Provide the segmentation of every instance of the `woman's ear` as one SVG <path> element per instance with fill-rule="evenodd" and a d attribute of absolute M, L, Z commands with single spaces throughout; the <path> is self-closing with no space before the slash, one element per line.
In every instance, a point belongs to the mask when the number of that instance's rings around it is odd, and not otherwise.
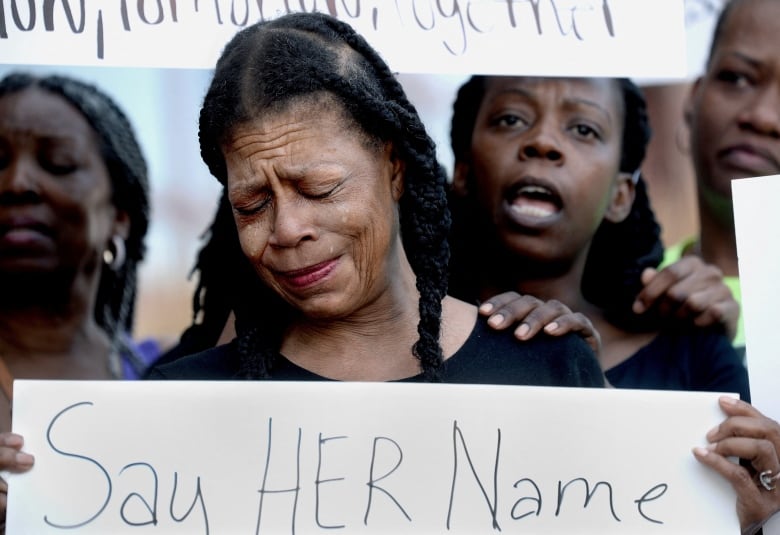
<path fill-rule="evenodd" d="M 459 160 L 455 164 L 453 172 L 452 189 L 453 192 L 460 197 L 466 197 L 468 194 L 468 178 L 470 170 L 469 164 L 464 161 Z"/>
<path fill-rule="evenodd" d="M 690 128 L 693 115 L 693 111 L 694 101 L 697 93 L 701 84 L 701 77 L 698 77 L 692 85 L 683 105 L 683 115 L 686 126 Z"/>
<path fill-rule="evenodd" d="M 613 223 L 618 223 L 623 221 L 630 213 L 636 194 L 636 186 L 634 176 L 629 173 L 620 172 L 613 188 L 610 202 L 605 212 L 604 219 Z"/>
<path fill-rule="evenodd" d="M 127 240 L 129 236 L 131 225 L 130 215 L 125 210 L 116 209 L 116 214 L 112 229 L 111 235 L 119 235 L 122 239 Z"/>
<path fill-rule="evenodd" d="M 396 202 L 400 201 L 404 191 L 405 170 L 406 164 L 404 160 L 399 157 L 397 153 L 390 144 L 386 149 L 388 151 L 388 156 L 391 166 L 391 189 L 393 198 Z"/>

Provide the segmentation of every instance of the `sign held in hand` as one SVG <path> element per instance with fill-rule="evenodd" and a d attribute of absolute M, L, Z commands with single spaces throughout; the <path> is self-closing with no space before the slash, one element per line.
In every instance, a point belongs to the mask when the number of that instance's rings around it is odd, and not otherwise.
<path fill-rule="evenodd" d="M 16 381 L 13 430 L 25 437 L 25 450 L 37 457 L 33 470 L 9 479 L 8 533 L 137 534 L 140 526 L 154 526 L 153 533 L 234 533 L 313 534 L 336 529 L 346 533 L 486 533 L 495 531 L 535 533 L 737 533 L 735 498 L 727 482 L 694 460 L 690 447 L 704 444 L 704 433 L 722 420 L 716 394 L 597 389 L 368 383 Z"/>

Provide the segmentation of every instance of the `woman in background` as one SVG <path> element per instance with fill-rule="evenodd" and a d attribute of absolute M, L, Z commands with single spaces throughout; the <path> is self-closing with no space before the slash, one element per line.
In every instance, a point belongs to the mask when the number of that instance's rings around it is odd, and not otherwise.
<path fill-rule="evenodd" d="M 23 438 L 11 433 L 12 379 L 109 379 L 138 378 L 153 355 L 142 355 L 131 341 L 138 264 L 144 257 L 144 240 L 149 222 L 147 165 L 129 120 L 112 99 L 96 87 L 75 79 L 59 76 L 38 77 L 15 72 L 0 81 L 0 447 L 0 471 L 29 468 L 32 457 L 19 451 Z M 4 517 L 7 484 L 0 479 L 0 511 Z"/>

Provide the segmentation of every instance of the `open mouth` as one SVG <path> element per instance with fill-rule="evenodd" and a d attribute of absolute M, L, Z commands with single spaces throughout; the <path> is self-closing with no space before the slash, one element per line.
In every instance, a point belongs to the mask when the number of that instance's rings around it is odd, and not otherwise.
<path fill-rule="evenodd" d="M 561 209 L 561 200 L 557 193 L 547 187 L 534 184 L 521 184 L 511 189 L 507 196 L 507 200 L 511 213 L 522 218 L 544 219 L 556 215 Z"/>

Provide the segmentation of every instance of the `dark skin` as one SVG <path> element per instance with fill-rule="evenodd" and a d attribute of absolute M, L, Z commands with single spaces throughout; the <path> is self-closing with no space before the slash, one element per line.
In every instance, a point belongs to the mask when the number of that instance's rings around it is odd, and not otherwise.
<path fill-rule="evenodd" d="M 780 174 L 780 56 L 776 53 L 780 42 L 780 4 L 773 0 L 744 0 L 738 2 L 730 12 L 714 47 L 704 73 L 694 84 L 685 107 L 685 118 L 690 130 L 690 152 L 696 173 L 700 223 L 700 240 L 686 253 L 699 256 L 718 267 L 728 276 L 738 276 L 738 266 L 731 194 L 731 179 Z"/>
<path fill-rule="evenodd" d="M 127 237 L 130 223 L 126 214 L 117 210 L 111 201 L 111 182 L 95 134 L 84 117 L 64 99 L 38 89 L 29 89 L 0 98 L 0 293 L 3 297 L 0 307 L 0 355 L 13 378 L 42 379 L 115 379 L 108 365 L 109 338 L 93 319 L 103 255 L 112 234 Z M 32 466 L 33 456 L 21 452 L 23 437 L 11 433 L 10 405 L 5 396 L 0 396 L 0 470 L 15 472 L 27 470 Z M 0 478 L 0 517 L 5 514 L 7 483 Z"/>
<path fill-rule="evenodd" d="M 619 94 L 597 81 L 570 80 L 546 82 L 523 79 L 489 81 L 485 99 L 495 98 L 478 117 L 468 164 L 456 164 L 455 188 L 466 187 L 468 172 L 476 172 L 485 191 L 479 193 L 503 246 L 522 252 L 524 262 L 532 267 L 501 264 L 496 277 L 513 276 L 519 292 L 561 301 L 590 318 L 604 343 L 599 357 L 604 370 L 616 365 L 651 340 L 655 333 L 628 333 L 611 324 L 600 310 L 586 301 L 580 291 L 584 254 L 576 242 L 596 230 L 587 216 L 595 211 L 610 221 L 619 221 L 633 201 L 630 185 L 617 170 L 614 147 L 619 146 L 615 125 L 621 118 Z M 779 507 L 777 493 L 757 485 L 757 474 L 763 471 L 780 472 L 777 451 L 778 424 L 744 402 L 730 403 L 723 399 L 720 404 L 728 418 L 719 428 L 707 434 L 711 447 L 694 449 L 694 455 L 729 480 L 738 494 L 737 509 L 743 533 L 754 533 Z M 721 281 L 722 271 L 685 258 L 682 263 L 660 273 L 644 272 L 645 291 L 634 306 L 639 313 L 649 303 L 701 323 L 729 316 L 728 307 L 708 311 L 700 303 L 719 293 L 691 290 L 685 275 L 705 267 L 702 280 Z M 504 325 L 512 324 L 511 301 L 504 305 Z M 746 468 L 725 459 L 732 454 L 750 462 Z M 593 115 L 579 108 L 580 101 L 598 110 Z M 585 218 L 571 212 L 583 209 Z M 513 95 L 507 102 L 501 99 L 504 94 Z M 665 298 L 663 288 L 674 289 Z M 534 264 L 549 265 L 548 269 L 536 268 Z"/>
<path fill-rule="evenodd" d="M 686 258 L 658 272 L 649 268 L 643 275 L 644 288 L 637 298 L 634 308 L 637 313 L 654 310 L 667 317 L 673 317 L 692 322 L 697 325 L 725 324 L 730 334 L 735 331 L 740 307 L 722 281 L 719 270 L 693 258 Z M 561 334 L 568 331 L 580 332 L 597 352 L 600 348 L 599 336 L 588 318 L 582 314 L 583 307 L 575 314 L 554 295 L 537 293 L 547 290 L 530 288 L 523 295 L 512 292 L 491 297 L 502 289 L 502 285 L 494 286 L 492 281 L 485 281 L 483 296 L 486 300 L 481 309 L 482 314 L 492 315 L 490 324 L 499 329 L 507 328 L 519 321 L 516 333 L 520 340 L 528 339 L 544 329 L 550 334 Z M 516 89 L 511 87 L 495 89 L 497 97 L 495 113 L 502 113 L 503 106 L 512 111 L 507 120 L 512 122 L 506 126 L 498 125 L 511 135 L 533 111 L 523 98 L 514 98 Z M 486 189 L 481 195 L 496 207 L 491 216 L 499 228 L 512 223 L 502 211 L 506 205 L 498 201 L 503 191 Z M 585 120 L 572 123 L 567 131 L 570 139 L 589 141 L 591 122 L 588 116 Z M 580 229 L 594 228 L 599 220 L 584 220 L 572 226 L 575 232 Z M 463 164 L 456 171 L 455 188 L 465 188 Z M 587 109 L 598 119 L 605 117 L 603 110 L 609 107 L 605 103 L 599 110 Z M 516 238 L 511 230 L 499 239 L 511 245 Z M 539 147 L 530 146 L 529 153 L 544 152 L 546 141 L 540 141 Z M 604 153 L 604 143 L 592 144 L 597 154 Z M 585 142 L 571 145 L 579 152 L 584 146 L 591 150 Z M 613 139 L 620 125 L 611 125 Z M 542 296 L 551 300 L 545 302 L 530 295 Z M 616 156 L 610 153 L 603 161 L 608 162 Z M 588 189 L 577 195 L 588 195 L 594 190 Z M 545 240 L 533 246 L 544 249 Z M 587 162 L 593 158 L 592 154 L 583 154 Z M 536 158 L 525 158 L 530 166 Z M 574 300 L 582 302 L 580 297 L 574 296 Z M 566 298 L 567 303 L 573 302 L 572 298 Z M 530 210 L 545 209 L 538 206 Z M 572 232 L 566 231 L 568 240 Z M 609 329 L 609 325 L 603 325 L 602 329 Z M 488 115 L 481 120 L 490 120 Z M 575 285 L 578 277 L 574 275 Z"/>

